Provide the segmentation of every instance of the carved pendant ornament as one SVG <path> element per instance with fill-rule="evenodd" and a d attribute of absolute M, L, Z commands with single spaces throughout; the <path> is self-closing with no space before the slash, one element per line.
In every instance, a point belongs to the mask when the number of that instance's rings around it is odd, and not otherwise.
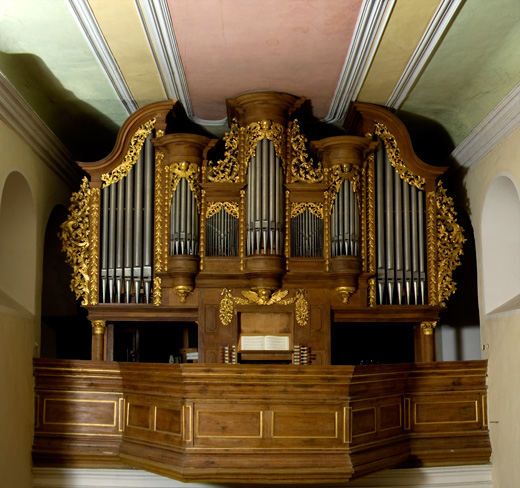
<path fill-rule="evenodd" d="M 234 313 L 234 304 L 245 305 L 263 305 L 267 306 L 275 304 L 280 305 L 295 305 L 296 313 L 296 321 L 299 326 L 303 327 L 308 324 L 309 316 L 309 306 L 305 296 L 305 291 L 301 289 L 296 291 L 295 297 L 289 298 L 284 298 L 289 294 L 289 290 L 279 290 L 275 291 L 265 288 L 261 288 L 257 290 L 241 290 L 242 297 L 233 296 L 231 289 L 224 288 L 221 293 L 223 297 L 220 303 L 219 312 L 220 319 L 223 325 L 229 325 L 233 319 Z"/>
<path fill-rule="evenodd" d="M 90 243 L 89 238 L 90 233 L 89 222 L 90 200 L 91 189 L 87 178 L 84 177 L 79 191 L 72 194 L 68 218 L 61 226 L 61 231 L 58 235 L 62 242 L 62 250 L 66 255 L 65 260 L 73 269 L 70 288 L 75 294 L 77 299 L 82 299 L 81 305 L 88 305 L 89 293 L 89 247 Z"/>

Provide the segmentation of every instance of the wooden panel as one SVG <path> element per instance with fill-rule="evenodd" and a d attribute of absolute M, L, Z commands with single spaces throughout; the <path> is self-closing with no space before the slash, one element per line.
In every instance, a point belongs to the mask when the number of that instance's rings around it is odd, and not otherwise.
<path fill-rule="evenodd" d="M 414 418 L 415 425 L 428 424 L 447 424 L 472 422 L 474 423 L 479 421 L 479 414 L 478 401 L 464 400 L 455 400 L 448 402 L 426 402 L 416 402 L 414 405 L 415 409 Z"/>
<path fill-rule="evenodd" d="M 43 415 L 42 426 L 52 425 L 62 425 L 110 427 L 115 427 L 117 423 L 118 404 L 118 400 L 80 399 L 60 398 L 45 398 L 43 405 Z M 69 412 L 74 412 L 72 417 Z"/>
<path fill-rule="evenodd" d="M 402 427 L 402 407 L 401 403 L 394 403 L 396 404 L 382 405 L 380 408 L 380 429 L 381 431 L 393 429 Z"/>
<path fill-rule="evenodd" d="M 217 410 L 207 410 L 197 409 L 196 413 L 195 434 L 197 438 L 218 438 L 222 439 L 239 438 L 261 438 L 263 430 L 263 412 L 256 410 L 231 410 L 227 409 Z"/>
<path fill-rule="evenodd" d="M 338 413 L 337 411 L 316 411 L 289 410 L 285 411 L 272 411 L 272 438 L 320 438 L 337 439 L 340 431 Z"/>
<path fill-rule="evenodd" d="M 177 435 L 181 435 L 182 431 L 182 409 L 175 409 L 159 407 L 155 407 L 154 418 L 154 431 Z"/>
<path fill-rule="evenodd" d="M 364 435 L 376 433 L 376 407 L 367 408 L 355 410 L 352 411 L 352 438 Z"/>
<path fill-rule="evenodd" d="M 151 426 L 151 407 L 146 405 L 137 405 L 129 403 L 127 405 L 127 426 L 137 428 L 150 430 Z"/>

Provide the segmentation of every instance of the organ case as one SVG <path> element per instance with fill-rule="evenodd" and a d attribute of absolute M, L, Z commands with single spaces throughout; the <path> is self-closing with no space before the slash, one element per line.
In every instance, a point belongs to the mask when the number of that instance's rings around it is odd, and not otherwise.
<path fill-rule="evenodd" d="M 427 165 L 414 154 L 407 131 L 397 117 L 380 107 L 354 102 L 346 120 L 343 134 L 309 141 L 302 128 L 312 126 L 306 118 L 306 100 L 285 93 L 255 92 L 227 100 L 230 129 L 221 142 L 198 134 L 178 132 L 171 120 L 183 118 L 177 102 L 161 102 L 147 106 L 131 116 L 121 130 L 113 153 L 97 163 L 79 163 L 89 176 L 72 200 L 69 219 L 63 226 L 62 237 L 67 256 L 74 269 L 72 285 L 93 323 L 93 359 L 108 359 L 106 325 L 115 323 L 180 322 L 197 323 L 199 363 L 234 362 L 248 356 L 240 351 L 240 335 L 290 336 L 290 348 L 282 351 L 263 351 L 258 360 L 289 361 L 305 356 L 307 363 L 331 364 L 331 324 L 360 323 L 414 324 L 414 360 L 430 361 L 435 359 L 434 328 L 449 295 L 456 289 L 451 274 L 459 262 L 464 238 L 450 200 L 438 179 L 446 169 Z"/>

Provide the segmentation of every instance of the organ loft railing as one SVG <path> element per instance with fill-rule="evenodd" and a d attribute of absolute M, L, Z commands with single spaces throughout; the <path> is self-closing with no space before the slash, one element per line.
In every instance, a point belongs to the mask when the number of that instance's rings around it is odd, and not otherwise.
<path fill-rule="evenodd" d="M 353 104 L 342 135 L 310 141 L 301 128 L 305 126 L 304 100 L 284 93 L 256 92 L 228 100 L 229 131 L 221 142 L 201 135 L 170 132 L 166 121 L 176 117 L 178 103 L 169 101 L 150 105 L 134 113 L 122 127 L 112 154 L 97 163 L 79 163 L 89 176 L 71 200 L 70 215 L 62 227 L 63 246 L 73 270 L 71 287 L 87 309 L 93 325 L 93 359 L 112 358 L 107 345 L 107 323 L 190 322 L 196 324 L 199 362 L 219 362 L 224 354 L 235 358 L 242 340 L 258 335 L 288 337 L 280 343 L 292 362 L 304 349 L 316 364 L 331 364 L 331 326 L 336 323 L 412 323 L 416 361 L 434 360 L 434 328 L 440 312 L 455 289 L 452 272 L 459 263 L 464 238 L 450 200 L 438 179 L 446 169 L 427 165 L 414 154 L 407 131 L 394 115 L 379 107 L 358 103 Z"/>

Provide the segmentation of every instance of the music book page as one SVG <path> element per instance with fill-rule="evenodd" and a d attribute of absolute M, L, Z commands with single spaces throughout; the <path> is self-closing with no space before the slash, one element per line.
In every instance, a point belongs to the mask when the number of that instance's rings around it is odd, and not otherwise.
<path fill-rule="evenodd" d="M 275 336 L 271 335 L 267 336 L 247 336 L 243 335 L 245 336 L 241 336 L 241 349 L 253 351 L 254 350 L 290 350 L 290 342 L 288 336 Z"/>

